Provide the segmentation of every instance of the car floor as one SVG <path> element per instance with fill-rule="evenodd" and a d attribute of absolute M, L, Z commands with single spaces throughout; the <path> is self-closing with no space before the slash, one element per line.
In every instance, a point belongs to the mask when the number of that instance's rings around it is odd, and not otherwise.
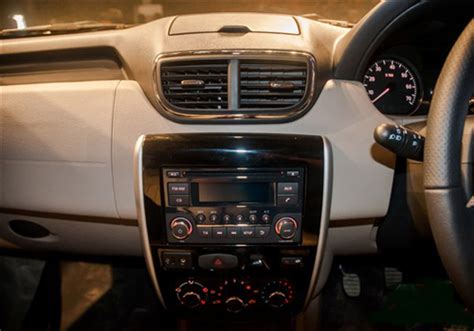
<path fill-rule="evenodd" d="M 402 273 L 403 281 L 394 283 L 387 286 L 385 270 L 386 266 L 372 258 L 359 260 L 355 263 L 348 258 L 336 260 L 323 293 L 322 318 L 322 330 L 328 331 L 365 330 L 408 330 L 413 331 L 436 330 L 471 330 L 474 326 L 474 314 L 468 312 L 459 300 L 452 285 L 442 271 L 430 264 L 425 265 L 421 263 L 416 266 L 412 265 Z M 344 272 L 358 275 L 360 282 L 360 295 L 356 297 L 349 297 L 344 290 L 340 266 L 344 266 Z M 399 270 L 394 267 L 390 270 Z"/>
<path fill-rule="evenodd" d="M 134 258 L 97 260 L 84 259 L 83 261 L 66 257 L 52 257 L 27 258 L 20 256 L 1 256 L 0 261 L 0 330 L 102 330 L 157 330 L 255 330 L 268 331 L 291 330 L 294 326 L 290 319 L 250 324 L 243 322 L 230 323 L 180 321 L 162 309 L 153 290 L 143 260 Z M 457 300 L 451 285 L 443 276 L 432 272 L 427 274 L 408 273 L 403 275 L 404 281 L 387 288 L 384 278 L 384 265 L 371 258 L 363 259 L 352 258 L 336 260 L 322 295 L 321 306 L 321 330 L 337 331 L 358 330 L 471 330 L 474 325 L 474 315 L 468 313 Z M 342 269 L 360 278 L 360 295 L 352 298 L 345 293 L 342 278 Z"/>

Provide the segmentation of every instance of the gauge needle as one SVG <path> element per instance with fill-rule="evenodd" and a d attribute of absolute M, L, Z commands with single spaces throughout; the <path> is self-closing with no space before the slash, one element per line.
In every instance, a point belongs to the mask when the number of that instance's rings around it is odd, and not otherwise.
<path fill-rule="evenodd" d="M 390 91 L 390 89 L 388 86 L 384 91 L 379 94 L 376 98 L 372 100 L 372 103 L 375 103 L 377 101 Z"/>

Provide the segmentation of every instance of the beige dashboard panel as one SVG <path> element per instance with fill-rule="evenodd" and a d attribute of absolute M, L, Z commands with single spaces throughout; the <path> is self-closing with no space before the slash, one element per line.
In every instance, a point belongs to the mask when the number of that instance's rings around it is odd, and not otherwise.
<path fill-rule="evenodd" d="M 3 86 L 1 92 L 1 185 L 1 207 L 37 211 L 110 217 L 117 217 L 112 178 L 111 148 L 112 123 L 114 95 L 118 81 L 103 81 L 99 82 L 61 83 Z"/>
<path fill-rule="evenodd" d="M 333 146 L 334 160 L 334 182 L 331 219 L 346 219 L 384 216 L 388 207 L 393 176 L 393 155 L 375 148 L 372 131 L 378 124 L 389 121 L 373 107 L 361 84 L 356 82 L 329 80 L 314 106 L 304 117 L 291 123 L 264 125 L 195 125 L 175 123 L 161 116 L 151 105 L 138 84 L 132 81 L 110 81 L 78 83 L 5 86 L 2 90 L 2 207 L 85 215 L 128 218 L 136 218 L 133 188 L 133 147 L 140 134 L 187 132 L 245 132 L 315 134 L 327 136 Z M 115 97 L 115 110 L 113 115 L 114 93 Z M 116 212 L 114 197 L 114 189 L 117 206 Z"/>
<path fill-rule="evenodd" d="M 373 130 L 378 124 L 390 121 L 375 109 L 368 98 L 362 83 L 347 81 L 329 80 L 314 106 L 305 116 L 293 122 L 280 124 L 242 125 L 235 124 L 201 125 L 179 124 L 162 117 L 151 105 L 138 84 L 132 81 L 122 81 L 117 89 L 113 136 L 113 150 L 114 180 L 119 217 L 126 218 L 136 217 L 133 188 L 133 153 L 135 142 L 141 134 L 153 134 L 195 132 L 235 132 L 284 133 L 318 135 L 325 135 L 333 147 L 334 173 L 331 219 L 369 218 L 385 215 L 388 208 L 393 177 L 394 157 L 390 152 L 376 148 L 373 138 Z"/>
<path fill-rule="evenodd" d="M 73 221 L 66 219 L 53 219 L 42 217 L 36 217 L 11 214 L 0 214 L 0 247 L 24 249 L 32 251 L 57 251 L 80 254 L 95 254 L 105 256 L 109 255 L 132 256 L 139 256 L 143 254 L 139 235 L 138 227 L 89 222 Z M 50 231 L 50 235 L 42 238 L 34 238 L 24 237 L 19 234 L 14 232 L 8 225 L 9 221 L 18 219 L 25 219 L 36 224 L 38 224 Z"/>

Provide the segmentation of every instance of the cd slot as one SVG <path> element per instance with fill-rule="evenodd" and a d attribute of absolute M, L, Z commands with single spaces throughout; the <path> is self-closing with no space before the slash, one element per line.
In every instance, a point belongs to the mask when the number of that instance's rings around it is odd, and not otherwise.
<path fill-rule="evenodd" d="M 281 176 L 281 172 L 276 171 L 274 172 L 264 172 L 266 171 L 258 172 L 251 172 L 251 173 L 243 171 L 228 172 L 208 171 L 203 172 L 199 171 L 186 171 L 186 177 L 191 178 L 195 178 L 204 177 L 206 178 L 211 177 L 215 178 L 217 176 L 220 178 L 237 178 L 241 177 L 252 178 L 273 178 Z"/>

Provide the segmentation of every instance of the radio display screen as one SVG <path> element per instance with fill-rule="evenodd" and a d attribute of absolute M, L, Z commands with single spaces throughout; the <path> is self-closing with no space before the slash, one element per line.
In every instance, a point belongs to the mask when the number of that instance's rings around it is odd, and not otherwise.
<path fill-rule="evenodd" d="M 256 183 L 248 182 L 244 183 L 198 183 L 198 199 L 199 203 L 251 203 L 274 204 L 274 184 L 266 182 L 262 183 L 254 182 Z"/>

